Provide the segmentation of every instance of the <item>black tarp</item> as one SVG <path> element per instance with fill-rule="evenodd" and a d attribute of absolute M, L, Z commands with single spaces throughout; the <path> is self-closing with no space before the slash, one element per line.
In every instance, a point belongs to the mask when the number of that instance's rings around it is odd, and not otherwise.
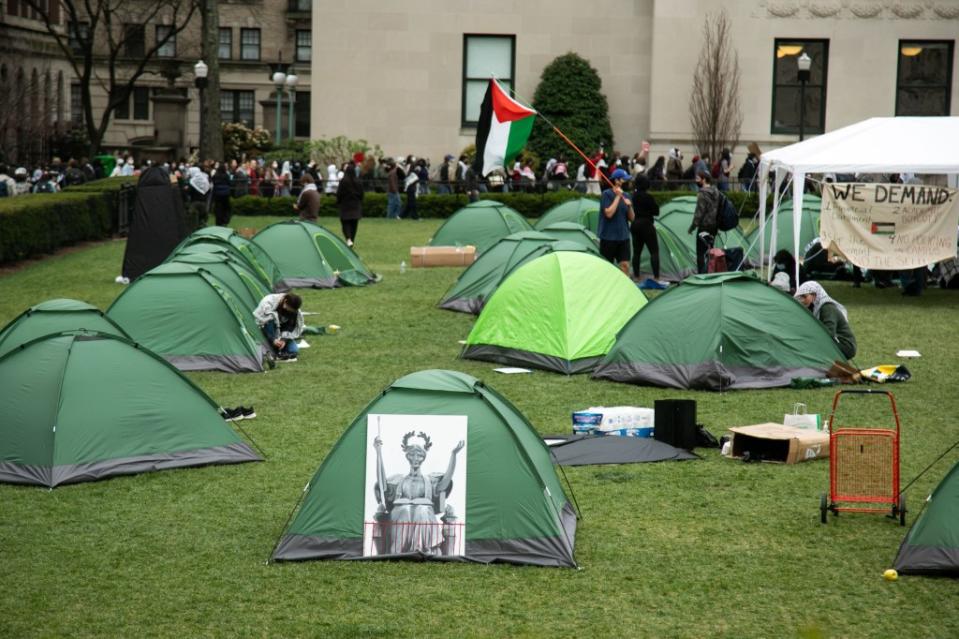
<path fill-rule="evenodd" d="M 555 463 L 562 466 L 638 463 L 668 461 L 676 461 L 700 459 L 698 455 L 690 452 L 650 438 L 636 437 L 576 435 L 544 436 Z"/>
<path fill-rule="evenodd" d="M 134 214 L 131 220 L 122 269 L 122 275 L 132 281 L 147 271 L 164 262 L 171 252 L 187 235 L 184 210 L 181 195 L 171 183 L 169 174 L 163 167 L 153 166 L 144 171 L 138 182 Z"/>

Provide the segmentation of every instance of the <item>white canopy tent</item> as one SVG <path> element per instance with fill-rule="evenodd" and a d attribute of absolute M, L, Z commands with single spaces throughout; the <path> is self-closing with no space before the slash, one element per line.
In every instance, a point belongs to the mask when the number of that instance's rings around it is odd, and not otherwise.
<path fill-rule="evenodd" d="M 806 175 L 812 173 L 894 173 L 947 174 L 954 183 L 959 171 L 959 117 L 876 117 L 761 155 L 758 175 L 760 208 L 760 263 L 765 257 L 766 203 L 770 170 L 775 172 L 775 194 L 770 236 L 775 238 L 782 183 L 788 174 L 792 174 L 792 191 L 794 254 L 797 258 L 796 277 L 798 282 L 799 242 L 803 191 Z"/>

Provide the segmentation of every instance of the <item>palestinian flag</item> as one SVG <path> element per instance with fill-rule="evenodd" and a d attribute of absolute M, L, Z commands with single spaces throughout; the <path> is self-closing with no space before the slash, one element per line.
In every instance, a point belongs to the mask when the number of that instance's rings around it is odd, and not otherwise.
<path fill-rule="evenodd" d="M 519 103 L 508 95 L 495 79 L 491 79 L 481 107 L 476 136 L 476 154 L 473 167 L 480 176 L 486 176 L 498 167 L 508 167 L 524 147 L 531 132 L 536 112 Z"/>

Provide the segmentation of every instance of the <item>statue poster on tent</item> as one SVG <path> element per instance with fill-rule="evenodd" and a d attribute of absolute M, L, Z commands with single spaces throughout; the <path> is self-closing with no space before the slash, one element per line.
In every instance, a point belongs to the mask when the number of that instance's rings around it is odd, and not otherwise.
<path fill-rule="evenodd" d="M 367 430 L 364 518 L 364 556 L 396 555 L 413 553 L 437 556 L 460 556 L 465 555 L 467 454 L 467 417 L 463 415 L 416 415 L 368 414 Z"/>
<path fill-rule="evenodd" d="M 823 247 L 862 268 L 888 270 L 908 270 L 956 257 L 956 229 L 959 222 L 959 191 L 945 187 L 903 184 L 853 183 L 837 183 L 823 186 L 820 233 Z"/>

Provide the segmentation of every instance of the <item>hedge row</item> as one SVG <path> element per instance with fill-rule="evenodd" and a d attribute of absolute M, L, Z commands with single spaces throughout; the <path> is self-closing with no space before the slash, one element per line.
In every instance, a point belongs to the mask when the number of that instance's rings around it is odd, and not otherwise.
<path fill-rule="evenodd" d="M 26 195 L 0 200 L 0 263 L 16 261 L 42 253 L 51 253 L 60 247 L 83 241 L 102 239 L 111 236 L 116 216 L 112 195 L 92 193 L 66 193 Z"/>
<path fill-rule="evenodd" d="M 503 202 L 528 218 L 538 218 L 555 205 L 583 196 L 570 190 L 538 194 L 526 193 L 484 193 L 481 198 Z M 232 199 L 232 215 L 247 216 L 277 216 L 288 217 L 294 215 L 293 207 L 295 197 L 279 197 L 265 198 L 257 196 L 243 196 Z M 422 195 L 417 197 L 417 210 L 420 216 L 426 218 L 447 218 L 469 202 L 465 195 Z M 362 213 L 367 217 L 386 217 L 386 193 L 365 193 Z M 758 195 L 741 192 L 731 192 L 727 195 L 741 215 L 751 217 L 758 208 Z M 688 191 L 653 191 L 652 196 L 661 206 L 676 197 L 695 195 Z M 324 194 L 321 198 L 320 216 L 338 216 L 335 197 Z M 404 203 L 406 196 L 400 196 Z"/>
<path fill-rule="evenodd" d="M 82 192 L 95 192 L 99 193 L 108 192 L 116 192 L 127 185 L 136 186 L 138 180 L 138 176 L 125 176 L 121 177 L 114 177 L 104 178 L 65 188 L 63 192 L 69 192 L 73 193 Z"/>

